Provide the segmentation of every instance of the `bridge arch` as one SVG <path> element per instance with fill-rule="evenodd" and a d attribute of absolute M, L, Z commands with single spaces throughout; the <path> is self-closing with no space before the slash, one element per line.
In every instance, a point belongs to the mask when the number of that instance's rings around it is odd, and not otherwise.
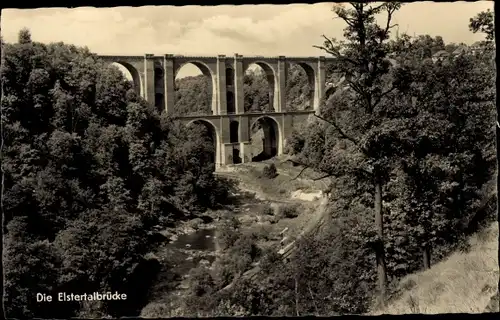
<path fill-rule="evenodd" d="M 299 71 L 302 75 L 297 75 L 300 79 L 293 79 L 300 81 L 303 76 L 302 71 L 305 73 L 307 84 L 303 89 L 305 89 L 305 92 L 301 90 L 302 94 L 306 93 L 306 98 L 305 105 L 301 106 L 292 105 L 295 101 L 290 100 L 286 96 L 287 106 L 287 111 L 305 110 L 309 110 L 314 108 L 315 96 L 317 89 L 318 83 L 316 71 L 314 67 L 310 63 L 298 61 L 290 61 L 287 70 L 293 70 L 292 66 L 299 66 Z M 288 73 L 286 81 L 287 90 L 291 85 L 295 86 L 296 84 L 291 82 L 293 74 Z"/>
<path fill-rule="evenodd" d="M 195 125 L 201 125 L 205 127 L 209 133 L 209 137 L 213 144 L 214 150 L 213 159 L 216 169 L 221 163 L 220 135 L 216 126 L 209 120 L 198 118 L 199 119 L 194 119 L 188 122 L 186 125 L 188 127 Z"/>
<path fill-rule="evenodd" d="M 133 83 L 134 87 L 135 90 L 138 95 L 143 96 L 144 94 L 143 81 L 139 72 L 133 65 L 127 62 L 119 60 L 115 60 L 117 61 L 110 61 L 110 65 L 116 66 L 123 74 L 123 68 L 128 72 L 132 79 L 131 79 Z"/>
<path fill-rule="evenodd" d="M 217 108 L 216 99 L 217 95 L 216 76 L 215 70 L 212 70 L 207 64 L 202 61 L 196 60 L 186 60 L 176 65 L 174 72 L 174 79 L 176 79 L 179 72 L 182 68 L 189 64 L 191 64 L 197 67 L 205 77 L 209 79 L 209 92 L 211 92 L 211 110 L 212 114 L 217 114 Z"/>
<path fill-rule="evenodd" d="M 261 161 L 269 159 L 278 155 L 282 153 L 282 149 L 283 131 L 278 120 L 271 116 L 264 115 L 259 117 L 253 121 L 250 127 L 252 132 L 259 124 L 263 132 L 263 151 L 259 154 L 253 156 L 252 161 Z"/>
<path fill-rule="evenodd" d="M 255 65 L 259 67 L 264 71 L 269 88 L 269 109 L 272 111 L 277 111 L 278 106 L 275 106 L 274 96 L 276 90 L 279 86 L 277 75 L 277 72 L 274 67 L 270 64 L 264 61 L 256 60 L 258 61 L 253 61 L 246 65 L 244 69 L 244 73 L 247 72 L 251 65 Z"/>

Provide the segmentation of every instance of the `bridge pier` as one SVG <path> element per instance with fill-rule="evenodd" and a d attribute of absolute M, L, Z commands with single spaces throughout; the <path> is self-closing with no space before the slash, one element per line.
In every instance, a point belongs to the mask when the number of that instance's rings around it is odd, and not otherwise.
<path fill-rule="evenodd" d="M 326 79 L 326 75 L 325 68 L 326 70 L 325 61 L 325 57 L 321 56 L 323 57 L 319 57 L 318 62 L 316 73 L 315 82 L 316 80 L 315 87 L 314 104 L 313 108 L 316 114 L 319 115 L 320 110 L 323 100 L 325 92 Z"/>
<path fill-rule="evenodd" d="M 244 74 L 242 56 L 235 53 L 233 65 L 234 67 L 234 95 L 235 109 L 237 114 L 242 114 L 245 112 L 244 107 L 244 95 L 243 86 Z"/>
<path fill-rule="evenodd" d="M 165 54 L 163 58 L 163 68 L 164 90 L 165 108 L 164 112 L 170 113 L 174 110 L 175 100 L 175 80 L 174 63 L 174 59 L 172 54 Z"/>
<path fill-rule="evenodd" d="M 155 70 L 154 63 L 154 54 L 144 54 L 144 90 L 142 91 L 144 95 L 143 98 L 149 102 L 154 104 L 155 100 L 155 89 L 154 68 Z"/>
<path fill-rule="evenodd" d="M 287 67 L 286 60 L 285 56 L 279 56 L 278 60 L 277 69 L 277 87 L 275 91 L 275 112 L 282 112 L 286 110 L 286 87 Z"/>
<path fill-rule="evenodd" d="M 240 145 L 240 157 L 242 161 L 242 163 L 248 163 L 252 161 L 253 154 L 252 153 L 251 142 L 247 141 L 248 142 L 241 142 Z"/>
<path fill-rule="evenodd" d="M 216 114 L 227 114 L 227 97 L 226 74 L 226 60 L 225 55 L 218 55 L 217 57 L 216 68 L 217 72 L 216 79 L 217 105 Z"/>

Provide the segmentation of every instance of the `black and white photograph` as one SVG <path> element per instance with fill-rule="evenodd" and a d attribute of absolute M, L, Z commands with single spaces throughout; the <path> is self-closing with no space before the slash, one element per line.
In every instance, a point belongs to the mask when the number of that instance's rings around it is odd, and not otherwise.
<path fill-rule="evenodd" d="M 448 314 L 499 313 L 499 242 L 497 180 L 497 141 L 495 13 L 493 1 L 459 2 L 361 2 L 343 2 L 219 5 L 152 5 L 101 7 L 3 9 L 1 13 L 1 205 L 3 228 L 3 302 L 6 319 L 226 317 Z"/>

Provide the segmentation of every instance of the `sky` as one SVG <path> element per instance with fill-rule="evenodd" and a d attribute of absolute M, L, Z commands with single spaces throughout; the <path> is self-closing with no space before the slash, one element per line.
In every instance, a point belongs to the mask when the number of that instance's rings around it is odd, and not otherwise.
<path fill-rule="evenodd" d="M 159 6 L 96 8 L 88 7 L 72 8 L 2 9 L 1 30 L 3 40 L 16 43 L 19 30 L 24 27 L 30 29 L 33 41 L 49 43 L 59 41 L 87 47 L 97 54 L 121 55 L 168 54 L 211 56 L 222 54 L 232 56 L 236 53 L 244 55 L 279 56 L 319 56 L 325 53 L 312 45 L 322 45 L 324 35 L 342 39 L 344 25 L 342 20 L 333 18 L 332 3 L 319 3 L 315 4 L 214 6 Z M 465 43 L 469 44 L 485 38 L 483 34 L 474 34 L 468 30 L 469 19 L 485 9 L 493 9 L 493 1 L 463 2 L 425 2 L 406 3 L 394 16 L 394 23 L 398 24 L 400 33 L 406 32 L 411 35 L 426 34 L 433 36 L 442 36 L 445 42 Z M 179 73 L 178 77 L 199 74 L 199 69 L 187 64 Z M 385 23 L 384 17 L 379 21 Z"/>

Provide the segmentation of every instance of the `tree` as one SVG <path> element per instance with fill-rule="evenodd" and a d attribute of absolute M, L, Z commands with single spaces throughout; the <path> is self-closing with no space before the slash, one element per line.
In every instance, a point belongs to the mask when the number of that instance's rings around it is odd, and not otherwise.
<path fill-rule="evenodd" d="M 323 46 L 316 46 L 339 60 L 338 70 L 345 78 L 349 89 L 337 102 L 337 107 L 333 110 L 324 107 L 322 115 L 317 117 L 333 126 L 334 131 L 329 131 L 338 142 L 331 142 L 334 148 L 328 151 L 328 160 L 310 162 L 305 164 L 325 172 L 327 176 L 340 176 L 349 175 L 373 186 L 372 197 L 377 235 L 376 244 L 379 296 L 380 304 L 385 302 L 386 270 L 384 257 L 382 205 L 382 189 L 387 177 L 388 168 L 391 164 L 389 156 L 381 146 L 380 131 L 383 127 L 383 120 L 376 117 L 382 112 L 381 105 L 384 97 L 396 89 L 395 79 L 390 76 L 390 63 L 387 58 L 387 42 L 392 26 L 392 14 L 402 6 L 398 3 L 384 3 L 376 6 L 362 3 L 350 3 L 351 9 L 347 9 L 342 5 L 336 5 L 332 11 L 348 25 L 343 31 L 347 42 L 341 42 L 326 37 Z M 387 14 L 386 24 L 381 27 L 375 21 L 375 15 L 383 12 Z"/>
<path fill-rule="evenodd" d="M 270 111 L 270 102 L 271 104 L 270 96 L 269 81 L 264 71 L 258 70 L 250 70 L 245 73 L 243 81 L 244 107 L 245 112 L 249 112 Z"/>
<path fill-rule="evenodd" d="M 469 25 L 469 29 L 474 33 L 480 32 L 486 34 L 486 41 L 493 41 L 495 36 L 494 21 L 494 13 L 487 8 L 487 11 L 483 11 L 479 13 L 474 17 L 470 19 Z"/>
<path fill-rule="evenodd" d="M 175 97 L 174 114 L 184 115 L 197 114 L 211 114 L 211 102 L 212 88 L 211 79 L 210 79 L 203 75 L 192 77 L 187 77 L 175 80 Z"/>
<path fill-rule="evenodd" d="M 301 66 L 293 64 L 287 69 L 286 96 L 287 97 L 286 104 L 286 109 L 290 111 L 311 109 L 313 107 L 311 103 L 312 101 L 312 96 L 313 92 L 307 74 Z"/>
<path fill-rule="evenodd" d="M 446 62 L 417 67 L 419 75 L 413 78 L 412 86 L 419 89 L 410 93 L 415 100 L 414 111 L 417 115 L 409 126 L 415 132 L 419 133 L 419 138 L 400 135 L 400 139 L 405 139 L 407 154 L 403 158 L 406 173 L 411 180 L 407 185 L 413 194 L 413 209 L 408 208 L 409 217 L 418 221 L 408 222 L 410 226 L 418 226 L 416 241 L 422 244 L 425 268 L 430 267 L 430 251 L 433 246 L 443 243 L 442 239 L 451 242 L 455 238 L 463 235 L 465 227 L 471 219 L 471 215 L 477 210 L 483 194 L 478 192 L 491 177 L 494 160 L 491 155 L 493 147 L 494 97 L 493 89 L 494 75 L 471 55 L 463 55 Z M 446 84 L 440 83 L 447 78 Z"/>
<path fill-rule="evenodd" d="M 231 290 L 233 295 L 230 300 L 233 307 L 243 308 L 247 315 L 255 315 L 257 310 L 266 315 L 295 315 L 300 314 L 331 315 L 339 313 L 366 312 L 370 305 L 371 292 L 378 276 L 373 267 L 380 243 L 373 226 L 374 189 L 373 164 L 379 165 L 382 181 L 380 194 L 383 201 L 384 231 L 383 236 L 387 277 L 396 280 L 420 269 L 423 261 L 426 269 L 432 260 L 437 261 L 455 249 L 469 227 L 482 196 L 480 190 L 491 177 L 494 160 L 493 138 L 494 98 L 492 61 L 489 52 L 478 54 L 463 54 L 433 63 L 432 54 L 447 47 L 439 37 L 421 36 L 413 38 L 404 34 L 393 41 L 385 41 L 386 60 L 391 64 L 378 83 L 380 91 L 372 90 L 371 95 L 381 99 L 369 114 L 366 110 L 367 102 L 363 102 L 360 72 L 355 73 L 328 96 L 319 116 L 321 120 L 308 124 L 304 131 L 294 133 L 287 146 L 293 162 L 325 172 L 322 177 L 333 176 L 328 211 L 333 217 L 324 230 L 299 242 L 293 255 L 284 266 L 277 262 L 274 269 L 264 260 L 260 264 L 265 270 L 259 276 L 258 285 L 240 283 Z M 337 67 L 340 71 L 346 63 L 341 63 Z"/>
<path fill-rule="evenodd" d="M 414 57 L 421 59 L 421 60 L 431 58 L 436 53 L 442 50 L 446 50 L 446 47 L 443 40 L 441 36 L 432 37 L 428 35 L 419 35 L 415 37 L 411 37 L 406 34 L 402 34 L 397 36 L 395 40 L 388 41 L 389 49 L 391 53 L 391 57 L 396 58 L 402 58 L 402 56 L 410 54 Z"/>
<path fill-rule="evenodd" d="M 44 44 L 29 41 L 29 31 L 22 30 L 17 44 L 5 44 L 1 50 L 4 57 L 0 74 L 3 92 L 2 107 L 2 209 L 4 214 L 5 248 L 9 263 L 5 265 L 7 314 L 12 317 L 66 317 L 90 315 L 80 304 L 63 303 L 50 307 L 31 302 L 33 291 L 42 293 L 61 292 L 85 293 L 104 290 L 117 290 L 144 296 L 146 292 L 133 292 L 134 281 L 145 282 L 145 272 L 140 272 L 146 263 L 144 256 L 154 247 L 153 227 L 166 219 L 175 222 L 181 215 L 194 214 L 218 203 L 227 196 L 224 184 L 213 176 L 212 150 L 209 144 L 191 143 L 203 139 L 201 134 L 174 122 L 139 97 L 118 69 L 108 65 L 86 49 L 60 43 Z M 130 303 L 122 305 L 106 301 L 94 307 L 92 317 L 128 315 L 140 306 Z M 186 189 L 195 191 L 186 194 Z"/>
<path fill-rule="evenodd" d="M 19 33 L 18 38 L 18 42 L 21 44 L 28 44 L 32 42 L 31 37 L 31 33 L 28 28 L 23 28 Z"/>

